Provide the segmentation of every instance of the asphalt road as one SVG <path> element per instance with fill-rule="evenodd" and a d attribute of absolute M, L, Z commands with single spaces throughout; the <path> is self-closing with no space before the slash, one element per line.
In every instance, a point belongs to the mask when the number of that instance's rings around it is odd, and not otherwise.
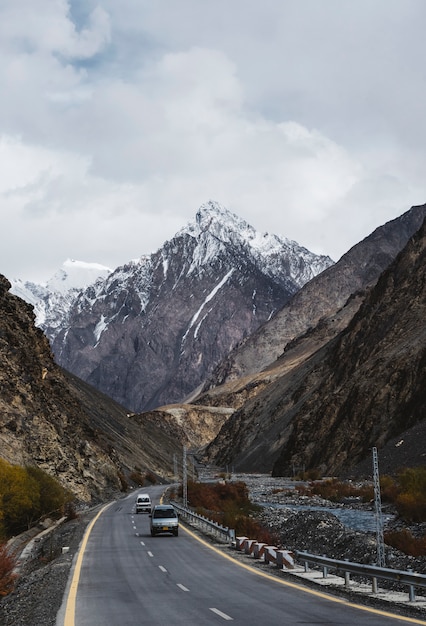
<path fill-rule="evenodd" d="M 386 626 L 419 622 L 402 618 L 394 618 L 371 610 L 358 608 L 340 599 L 287 584 L 280 579 L 262 575 L 216 552 L 181 526 L 179 536 L 165 535 L 150 537 L 148 514 L 136 515 L 134 511 L 135 494 L 108 506 L 96 520 L 82 545 L 72 576 L 62 614 L 58 618 L 58 626 L 131 626 L 145 624 L 168 626 L 193 626 L 216 625 L 231 621 L 248 626 L 273 625 Z M 153 487 L 142 491 L 149 491 L 153 504 L 158 502 L 162 488 Z"/>

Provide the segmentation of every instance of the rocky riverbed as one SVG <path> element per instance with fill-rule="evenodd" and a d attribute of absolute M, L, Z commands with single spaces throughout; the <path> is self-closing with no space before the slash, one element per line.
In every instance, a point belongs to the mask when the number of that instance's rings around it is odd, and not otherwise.
<path fill-rule="evenodd" d="M 337 559 L 345 559 L 364 564 L 375 564 L 377 556 L 375 532 L 361 532 L 343 524 L 329 509 L 356 509 L 360 511 L 373 511 L 373 503 L 364 504 L 356 499 L 347 504 L 330 502 L 319 497 L 300 496 L 295 488 L 295 483 L 284 478 L 274 478 L 269 476 L 240 474 L 233 476 L 233 480 L 240 480 L 246 483 L 249 489 L 250 499 L 255 503 L 268 503 L 259 514 L 260 521 L 271 530 L 280 546 L 286 549 L 304 551 Z M 426 557 L 412 557 L 385 545 L 386 567 L 405 570 L 411 568 L 416 572 L 426 574 Z M 407 527 L 394 515 L 388 515 L 388 529 Z M 409 529 L 416 535 L 426 535 L 426 524 L 418 524 Z"/>

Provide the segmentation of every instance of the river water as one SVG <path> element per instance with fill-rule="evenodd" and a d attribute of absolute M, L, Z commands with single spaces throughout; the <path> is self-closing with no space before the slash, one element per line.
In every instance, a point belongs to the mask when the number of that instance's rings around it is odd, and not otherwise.
<path fill-rule="evenodd" d="M 346 526 L 355 530 L 364 531 L 376 531 L 376 520 L 375 513 L 372 511 L 344 508 L 332 508 L 320 506 L 285 505 L 273 503 L 261 502 L 259 504 L 265 507 L 289 509 L 297 511 L 323 511 L 328 512 L 334 515 Z M 386 523 L 393 518 L 393 515 L 385 514 L 382 515 L 384 527 Z"/>

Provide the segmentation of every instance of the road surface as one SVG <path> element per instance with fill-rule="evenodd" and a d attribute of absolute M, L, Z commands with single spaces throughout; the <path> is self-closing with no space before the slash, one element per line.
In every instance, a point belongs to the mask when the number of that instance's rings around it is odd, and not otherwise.
<path fill-rule="evenodd" d="M 420 620 L 392 617 L 382 612 L 355 606 L 341 599 L 304 588 L 275 577 L 253 570 L 216 551 L 181 525 L 179 536 L 165 535 L 150 537 L 148 514 L 135 514 L 135 493 L 126 498 L 109 505 L 89 527 L 73 570 L 63 607 L 58 616 L 58 626 L 133 626 L 143 624 L 163 626 L 200 626 L 219 625 L 231 621 L 246 626 L 273 625 L 382 626 L 396 626 L 409 623 L 426 624 Z M 150 493 L 153 504 L 158 503 L 163 487 L 157 486 L 142 490 Z"/>

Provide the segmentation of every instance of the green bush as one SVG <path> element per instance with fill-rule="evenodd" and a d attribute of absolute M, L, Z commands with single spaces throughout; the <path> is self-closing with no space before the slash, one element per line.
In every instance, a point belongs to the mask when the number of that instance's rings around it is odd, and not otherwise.
<path fill-rule="evenodd" d="M 72 494 L 61 486 L 59 482 L 37 467 L 24 467 L 11 464 L 0 458 L 0 533 L 4 537 L 21 532 L 28 528 L 44 515 L 54 516 L 63 513 L 65 503 L 72 501 Z"/>
<path fill-rule="evenodd" d="M 35 516 L 40 517 L 48 514 L 63 513 L 65 504 L 73 499 L 71 492 L 67 490 L 56 480 L 48 474 L 36 466 L 26 466 L 26 470 L 29 476 L 35 480 L 38 486 L 39 496 L 39 506 Z"/>

